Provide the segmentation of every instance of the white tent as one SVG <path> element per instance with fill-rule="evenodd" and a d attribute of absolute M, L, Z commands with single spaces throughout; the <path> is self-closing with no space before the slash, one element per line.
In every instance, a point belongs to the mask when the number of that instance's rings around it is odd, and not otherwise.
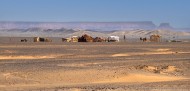
<path fill-rule="evenodd" d="M 117 36 L 109 36 L 108 38 L 108 42 L 119 42 L 119 37 Z"/>

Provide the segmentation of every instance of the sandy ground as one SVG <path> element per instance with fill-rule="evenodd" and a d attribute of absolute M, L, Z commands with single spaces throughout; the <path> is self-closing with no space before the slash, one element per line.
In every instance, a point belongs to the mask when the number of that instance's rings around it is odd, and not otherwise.
<path fill-rule="evenodd" d="M 12 43 L 0 43 L 0 90 L 3 91 L 190 91 L 190 43 L 151 43 L 133 42 L 111 43 L 30 43 L 32 42 L 25 43 L 16 42 Z"/>

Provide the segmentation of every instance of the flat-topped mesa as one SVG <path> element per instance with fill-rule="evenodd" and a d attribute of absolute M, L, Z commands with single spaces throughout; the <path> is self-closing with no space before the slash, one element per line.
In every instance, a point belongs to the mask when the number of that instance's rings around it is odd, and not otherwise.
<path fill-rule="evenodd" d="M 166 30 L 170 30 L 175 29 L 169 24 L 171 23 L 161 23 L 159 27 L 157 28 L 160 29 Z"/>
<path fill-rule="evenodd" d="M 0 22 L 0 29 L 23 29 L 34 28 L 51 29 L 57 29 L 64 28 L 71 29 L 75 29 L 88 30 L 86 29 L 95 30 L 99 30 L 103 31 L 102 30 L 106 31 L 115 30 L 126 30 L 143 29 L 148 30 L 155 29 L 156 27 L 156 26 L 153 22 L 149 21 L 145 21 L 141 22 Z"/>

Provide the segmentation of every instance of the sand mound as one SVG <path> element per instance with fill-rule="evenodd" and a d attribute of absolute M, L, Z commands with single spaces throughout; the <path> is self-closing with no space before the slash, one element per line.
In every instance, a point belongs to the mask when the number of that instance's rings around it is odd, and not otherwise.
<path fill-rule="evenodd" d="M 1 51 L 0 52 L 1 53 L 6 53 L 11 54 L 12 53 L 16 53 L 16 51 L 10 50 L 3 50 Z"/>
<path fill-rule="evenodd" d="M 8 73 L 4 73 L 1 75 L 5 78 L 4 81 L 5 79 L 4 85 L 11 85 L 11 86 L 19 84 L 21 85 L 22 83 L 23 85 L 30 84 L 34 84 L 38 82 L 34 81 L 33 81 L 28 78 L 28 75 L 30 74 L 25 73 L 25 74 L 17 72 L 12 72 Z"/>
<path fill-rule="evenodd" d="M 141 67 L 141 69 L 146 70 L 153 72 L 154 71 L 155 72 L 159 69 L 157 67 L 153 66 L 145 66 Z"/>
<path fill-rule="evenodd" d="M 125 53 L 127 54 L 113 54 L 112 57 L 119 57 L 126 56 L 130 56 L 132 55 Z"/>
<path fill-rule="evenodd" d="M 97 83 L 112 83 L 125 82 L 130 83 L 137 82 L 141 83 L 154 82 L 158 82 L 169 81 L 173 81 L 177 80 L 186 79 L 182 77 L 165 76 L 163 75 L 149 74 L 145 74 L 141 73 L 143 74 L 136 73 L 132 73 L 130 74 L 129 74 L 126 76 L 113 79 L 103 80 L 105 81 L 94 82 Z"/>
<path fill-rule="evenodd" d="M 0 60 L 7 59 L 42 59 L 51 58 L 55 58 L 55 56 L 0 56 Z"/>
<path fill-rule="evenodd" d="M 157 51 L 153 52 L 143 52 L 129 53 L 125 53 L 113 54 L 112 57 L 119 57 L 132 56 L 138 56 L 151 55 L 162 55 L 175 54 L 189 54 L 190 52 L 180 52 L 166 51 Z"/>
<path fill-rule="evenodd" d="M 178 72 L 181 70 L 175 66 L 165 66 L 164 68 L 163 66 L 161 73 L 165 73 Z"/>
<path fill-rule="evenodd" d="M 148 49 L 148 51 L 146 52 L 136 52 L 122 53 L 114 54 L 110 56 L 115 57 L 119 57 L 132 56 L 137 56 L 150 55 L 162 55 L 175 54 L 186 54 L 190 53 L 190 52 L 185 52 L 181 51 L 179 52 L 173 51 L 170 49 Z"/>
<path fill-rule="evenodd" d="M 0 60 L 11 59 L 48 59 L 55 58 L 64 57 L 71 56 L 71 54 L 51 54 L 47 55 L 19 55 L 15 56 L 17 55 L 13 56 L 12 55 L 10 56 L 6 56 L 8 55 L 1 56 L 0 54 Z"/>
<path fill-rule="evenodd" d="M 149 55 L 157 55 L 170 54 L 175 54 L 176 52 L 169 51 L 165 52 L 166 51 L 162 52 L 143 52 L 129 53 L 123 53 L 117 54 L 113 54 L 112 57 L 116 57 L 129 56 L 136 56 Z"/>
<path fill-rule="evenodd" d="M 13 73 L 7 73 L 3 74 L 3 75 L 8 83 L 7 84 L 18 86 L 23 84 L 28 85 L 34 85 L 39 83 L 42 85 L 49 85 L 53 83 L 58 86 L 61 85 L 69 85 L 86 84 L 96 84 L 119 83 L 138 83 L 157 82 L 169 81 L 182 80 L 187 78 L 174 76 L 169 76 L 165 75 L 157 74 L 142 72 L 130 72 L 125 74 L 122 72 L 117 72 L 109 70 L 101 70 L 101 71 L 90 69 L 92 70 L 78 70 L 74 71 L 54 72 L 50 72 L 46 73 L 42 72 L 38 73 L 29 73 L 31 74 L 15 72 Z M 25 84 L 26 83 L 28 84 Z"/>
<path fill-rule="evenodd" d="M 178 74 L 179 76 L 182 72 L 183 71 L 175 66 L 170 66 L 172 65 L 166 66 L 156 66 L 144 65 L 140 65 L 135 67 L 137 70 L 141 70 L 148 71 L 154 73 L 166 74 L 170 74 L 177 75 Z"/>
<path fill-rule="evenodd" d="M 156 49 L 156 51 L 160 52 L 171 51 L 170 49 Z"/>

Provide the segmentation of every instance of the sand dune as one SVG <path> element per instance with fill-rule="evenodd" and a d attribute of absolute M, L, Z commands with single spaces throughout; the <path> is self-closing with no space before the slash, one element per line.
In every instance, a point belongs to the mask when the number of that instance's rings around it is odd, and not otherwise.
<path fill-rule="evenodd" d="M 34 85 L 38 86 L 39 85 L 49 85 L 52 83 L 61 85 L 61 83 L 65 85 L 84 84 L 97 84 L 120 83 L 139 83 L 156 82 L 173 81 L 180 80 L 184 80 L 189 78 L 182 77 L 170 76 L 159 74 L 148 73 L 142 72 L 133 72 L 131 73 L 130 71 L 125 73 L 125 74 L 120 73 L 116 73 L 113 71 L 109 70 L 105 71 L 106 70 L 100 71 L 99 71 L 91 69 L 91 70 L 70 71 L 63 72 L 59 72 L 43 73 L 45 72 L 39 73 L 29 73 L 27 74 L 19 72 L 8 73 L 4 73 L 3 76 L 4 76 L 7 83 L 3 83 L 6 85 L 7 84 L 14 86 L 21 86 L 25 84 L 26 85 L 34 86 Z M 63 82 L 65 83 L 62 83 Z"/>
<path fill-rule="evenodd" d="M 51 58 L 55 58 L 55 56 L 0 56 L 0 60 L 9 59 L 42 59 Z"/>
<path fill-rule="evenodd" d="M 167 76 L 161 75 L 149 74 L 145 73 L 147 74 L 132 73 L 134 74 L 128 74 L 128 76 L 126 76 L 118 78 L 112 79 L 108 79 L 103 81 L 95 82 L 96 83 L 117 83 L 126 82 L 130 83 L 128 82 L 133 83 L 140 83 L 155 82 L 169 81 L 182 80 L 186 79 L 188 78 L 180 77 Z"/>
<path fill-rule="evenodd" d="M 116 57 L 129 56 L 135 56 L 148 55 L 153 55 L 166 54 L 175 54 L 175 52 L 170 51 L 168 52 L 151 52 L 137 53 L 127 53 L 115 54 L 111 56 Z"/>
<path fill-rule="evenodd" d="M 154 51 L 162 52 L 171 51 L 171 49 L 157 49 Z"/>
<path fill-rule="evenodd" d="M 189 54 L 190 52 L 181 52 L 183 51 L 178 52 L 172 51 L 169 49 L 155 49 L 157 50 L 152 50 L 148 52 L 135 52 L 127 53 L 123 53 L 113 54 L 112 57 L 116 57 L 129 56 L 136 56 L 149 55 L 161 55 L 174 54 Z"/>
<path fill-rule="evenodd" d="M 12 50 L 3 50 L 1 51 L 0 52 L 1 53 L 11 53 L 9 54 L 13 53 L 16 53 L 16 51 Z"/>
<path fill-rule="evenodd" d="M 0 60 L 11 59 L 49 59 L 54 58 L 65 57 L 73 55 L 71 54 L 52 54 L 48 55 L 35 55 L 37 56 L 31 55 L 17 55 L 19 56 L 13 55 L 15 56 L 11 55 L 7 56 L 8 55 L 2 56 L 0 54 Z"/>

